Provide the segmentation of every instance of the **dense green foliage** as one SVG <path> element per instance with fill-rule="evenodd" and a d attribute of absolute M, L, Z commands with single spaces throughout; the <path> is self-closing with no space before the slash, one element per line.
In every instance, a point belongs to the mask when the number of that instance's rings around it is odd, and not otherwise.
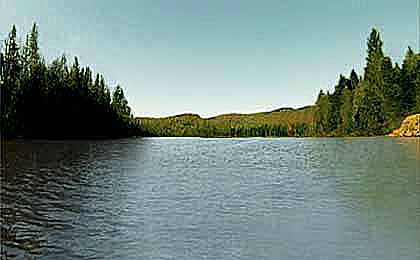
<path fill-rule="evenodd" d="M 393 65 L 391 58 L 384 55 L 382 48 L 383 43 L 377 30 L 373 29 L 368 39 L 368 45 L 366 63 L 363 77 L 359 78 L 353 69 L 348 79 L 341 75 L 333 93 L 325 93 L 321 90 L 316 101 L 314 127 L 318 134 L 338 136 L 345 135 L 382 135 L 399 126 L 403 118 L 408 115 L 420 112 L 420 55 L 413 52 L 411 48 L 408 48 L 401 69 L 398 64 Z"/>
<path fill-rule="evenodd" d="M 147 131 L 146 135 L 153 136 L 188 136 L 211 137 L 281 137 L 294 136 L 298 137 L 311 136 L 315 134 L 312 127 L 313 113 L 313 106 L 300 109 L 284 109 L 271 112 L 252 114 L 230 114 L 204 119 L 194 114 L 187 114 L 164 118 L 137 118 L 139 122 Z"/>
<path fill-rule="evenodd" d="M 78 59 L 74 57 L 74 62 L 69 66 L 64 55 L 54 60 L 51 64 L 47 65 L 39 52 L 38 39 L 38 29 L 35 23 L 31 32 L 27 35 L 26 40 L 22 45 L 18 43 L 16 29 L 14 25 L 4 44 L 4 51 L 1 55 L 1 130 L 3 136 L 12 137 L 20 136 L 35 138 L 75 138 L 98 137 L 102 138 L 132 136 L 140 133 L 139 126 L 132 117 L 130 108 L 121 87 L 117 86 L 111 96 L 110 91 L 102 75 L 98 74 L 94 75 L 89 67 L 80 67 Z"/>
<path fill-rule="evenodd" d="M 18 44 L 16 28 L 13 27 L 0 51 L 1 71 L 1 128 L 3 136 L 45 137 L 49 138 L 92 137 L 118 137 L 142 134 L 153 136 L 247 137 L 319 136 L 382 135 L 398 127 L 405 116 L 420 112 L 420 55 L 408 48 L 402 66 L 393 63 L 390 57 L 385 56 L 380 33 L 374 28 L 368 39 L 366 65 L 363 76 L 359 76 L 353 69 L 348 77 L 341 75 L 332 93 L 321 90 L 314 106 L 298 109 L 282 109 L 270 112 L 246 115 L 232 114 L 206 119 L 190 114 L 164 118 L 133 118 L 122 88 L 117 85 L 112 94 L 101 75 L 94 75 L 89 67 L 81 68 L 76 57 L 71 65 L 67 65 L 66 57 L 62 56 L 47 65 L 39 52 L 37 27 L 35 24 L 23 44 Z"/>
<path fill-rule="evenodd" d="M 410 47 L 405 56 L 402 66 L 393 63 L 390 57 L 385 56 L 382 48 L 383 44 L 379 32 L 374 28 L 368 39 L 366 65 L 363 76 L 359 77 L 353 69 L 348 77 L 341 75 L 332 93 L 320 91 L 315 106 L 298 110 L 288 109 L 282 109 L 272 112 L 247 115 L 225 115 L 213 118 L 203 119 L 196 115 L 183 115 L 159 119 L 147 118 L 138 118 L 139 122 L 143 125 L 149 135 L 156 136 L 192 136 L 215 137 L 256 137 L 311 136 L 361 136 L 382 135 L 390 132 L 399 126 L 403 118 L 408 115 L 420 112 L 420 55 L 414 53 Z"/>

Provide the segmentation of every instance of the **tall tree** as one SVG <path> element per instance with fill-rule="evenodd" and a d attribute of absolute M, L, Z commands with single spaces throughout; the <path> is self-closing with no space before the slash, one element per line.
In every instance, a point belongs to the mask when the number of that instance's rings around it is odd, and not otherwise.
<path fill-rule="evenodd" d="M 339 132 L 342 134 L 346 135 L 350 134 L 353 130 L 353 94 L 349 87 L 343 90 L 342 99 L 342 105 L 340 109 L 341 124 L 340 127 Z"/>
<path fill-rule="evenodd" d="M 126 117 L 130 116 L 131 110 L 129 106 L 128 107 L 128 102 L 126 98 L 125 97 L 123 90 L 118 84 L 117 86 L 113 93 L 112 98 L 112 106 L 115 111 L 119 114 Z"/>
<path fill-rule="evenodd" d="M 131 112 L 121 86 L 115 94 L 115 109 L 111 109 L 111 99 L 109 90 L 102 75 L 98 74 L 94 82 L 92 70 L 88 67 L 81 67 L 76 56 L 70 69 L 64 55 L 54 60 L 47 66 L 39 51 L 38 26 L 34 24 L 22 47 L 18 47 L 16 28 L 13 26 L 5 42 L 5 54 L 2 64 L 1 85 L 0 84 L 2 106 L 0 118 L 2 134 L 10 137 L 21 136 L 32 138 L 97 137 L 118 137 L 140 134 L 140 128 L 131 117 Z"/>
<path fill-rule="evenodd" d="M 343 103 L 343 101 L 342 96 L 344 91 L 347 87 L 349 83 L 348 79 L 346 78 L 342 75 L 340 75 L 338 83 L 335 87 L 334 91 L 329 97 L 330 108 L 328 112 L 328 123 L 329 127 L 328 127 L 331 132 L 336 131 L 340 126 L 342 122 L 340 114 L 341 107 Z"/>
<path fill-rule="evenodd" d="M 398 87 L 394 78 L 394 71 L 391 59 L 389 57 L 385 57 L 382 64 L 383 82 L 384 109 L 385 117 L 386 122 L 391 122 L 395 117 L 396 113 L 398 113 L 398 104 L 394 101 L 398 100 L 398 96 L 400 95 Z"/>
<path fill-rule="evenodd" d="M 368 40 L 368 54 L 366 59 L 367 63 L 365 69 L 364 82 L 364 94 L 361 98 L 360 108 L 361 116 L 360 121 L 364 131 L 371 135 L 372 134 L 378 134 L 382 131 L 381 129 L 385 121 L 384 110 L 384 77 L 383 70 L 384 56 L 382 48 L 383 44 L 379 32 L 375 29 L 373 29 Z"/>
<path fill-rule="evenodd" d="M 329 130 L 328 117 L 329 113 L 330 105 L 328 98 L 328 95 L 324 94 L 325 93 L 321 90 L 319 94 L 316 102 L 315 111 L 315 122 L 316 128 L 318 133 L 322 134 L 326 134 Z"/>
<path fill-rule="evenodd" d="M 352 91 L 354 91 L 356 88 L 359 82 L 359 77 L 353 68 L 350 75 L 350 84 L 349 89 Z"/>
<path fill-rule="evenodd" d="M 39 52 L 38 39 L 39 36 L 37 24 L 34 23 L 31 31 L 27 38 L 28 40 L 28 44 L 25 48 L 28 53 L 29 61 L 28 67 L 26 70 L 28 74 L 26 74 L 23 80 L 22 95 L 22 101 L 21 106 L 23 126 L 24 135 L 29 136 L 36 136 L 42 133 L 41 129 L 36 125 L 43 125 L 47 124 L 45 115 L 48 103 L 48 87 L 46 83 L 46 66 Z"/>
<path fill-rule="evenodd" d="M 1 86 L 2 106 L 1 113 L 1 130 L 6 135 L 12 132 L 16 132 L 16 124 L 14 123 L 14 119 L 16 116 L 16 106 L 17 100 L 20 90 L 20 82 L 19 78 L 20 70 L 21 69 L 19 59 L 20 61 L 19 47 L 17 41 L 17 31 L 15 26 L 12 26 L 11 32 L 9 33 L 8 37 L 5 42 L 4 66 L 3 73 L 3 83 Z"/>
<path fill-rule="evenodd" d="M 380 36 L 380 33 L 374 28 L 371 33 L 368 39 L 367 48 L 368 46 L 367 52 L 368 54 L 366 60 L 366 64 L 364 78 L 370 84 L 375 86 L 380 89 L 383 87 L 383 82 L 382 65 L 384 57 L 383 51 L 382 49 L 383 43 Z"/>
<path fill-rule="evenodd" d="M 420 58 L 417 63 L 416 70 L 416 74 L 415 91 L 415 101 L 416 105 L 415 110 L 416 113 L 420 113 Z"/>
<path fill-rule="evenodd" d="M 362 121 L 362 101 L 365 95 L 365 85 L 366 85 L 364 80 L 360 81 L 359 82 L 354 91 L 353 100 L 353 128 L 358 135 L 362 130 L 363 128 Z"/>
<path fill-rule="evenodd" d="M 355 125 L 358 134 L 365 135 L 375 135 L 384 133 L 383 125 L 385 120 L 385 117 L 383 111 L 383 98 L 378 95 L 378 91 L 374 88 L 366 81 L 362 81 L 359 88 L 355 96 L 354 108 L 355 106 L 354 119 Z"/>
<path fill-rule="evenodd" d="M 401 102 L 401 106 L 403 113 L 408 114 L 414 112 L 416 104 L 416 81 L 417 75 L 416 70 L 417 64 L 419 60 L 419 56 L 415 54 L 413 50 L 409 47 L 407 51 L 403 62 L 401 74 L 401 82 L 400 82 L 402 90 Z"/>

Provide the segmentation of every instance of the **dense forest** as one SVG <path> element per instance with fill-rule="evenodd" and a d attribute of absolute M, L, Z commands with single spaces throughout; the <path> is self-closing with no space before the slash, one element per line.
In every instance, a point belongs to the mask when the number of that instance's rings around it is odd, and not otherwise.
<path fill-rule="evenodd" d="M 391 58 L 384 55 L 383 44 L 380 34 L 377 30 L 373 29 L 368 39 L 366 65 L 363 76 L 358 76 L 353 69 L 348 78 L 340 74 L 337 86 L 332 93 L 320 91 L 316 102 L 314 124 L 315 131 L 320 135 L 343 136 L 351 135 L 362 136 L 382 135 L 388 133 L 399 126 L 403 118 L 411 114 L 420 113 L 420 55 L 415 53 L 409 46 L 401 67 L 398 63 L 393 64 Z"/>
<path fill-rule="evenodd" d="M 94 74 L 90 67 L 81 67 L 76 56 L 71 66 L 67 64 L 67 60 L 64 55 L 47 64 L 39 52 L 38 35 L 38 28 L 35 23 L 23 42 L 18 40 L 16 27 L 13 26 L 4 44 L 0 46 L 0 57 L 1 123 L 1 133 L 2 137 L 49 138 L 108 138 L 141 135 L 140 127 L 134 119 L 122 88 L 118 86 L 111 92 L 105 81 L 103 76 L 98 73 Z"/>
<path fill-rule="evenodd" d="M 210 118 L 203 118 L 194 114 L 186 114 L 163 118 L 137 118 L 140 124 L 148 131 L 144 134 L 151 136 L 179 136 L 192 137 L 196 136 L 201 137 L 286 137 L 291 136 L 298 137 L 311 136 L 315 135 L 313 127 L 314 107 L 306 107 L 299 109 L 285 108 L 274 111 L 251 114 L 232 114 L 222 115 Z"/>
<path fill-rule="evenodd" d="M 102 75 L 93 72 L 89 67 L 81 67 L 76 56 L 70 66 L 64 55 L 47 64 L 40 54 L 38 43 L 38 29 L 36 23 L 24 41 L 18 42 L 16 28 L 13 26 L 0 51 L 1 75 L 1 135 L 8 137 L 50 138 L 106 138 L 138 135 L 157 136 L 242 137 L 327 136 L 360 136 L 383 135 L 398 127 L 404 117 L 420 112 L 420 56 L 409 47 L 401 66 L 383 53 L 383 43 L 379 32 L 373 28 L 367 42 L 367 56 L 364 74 L 359 76 L 353 69 L 348 77 L 341 75 L 332 93 L 321 90 L 314 106 L 310 106 L 299 109 L 282 109 L 270 112 L 246 115 L 232 114 L 205 119 L 193 114 L 180 115 L 166 118 L 133 118 L 122 88 L 117 85 L 111 93 Z"/>
<path fill-rule="evenodd" d="M 384 55 L 380 33 L 374 28 L 367 41 L 367 52 L 366 65 L 363 76 L 359 76 L 353 69 L 348 77 L 340 75 L 333 92 L 325 92 L 321 90 L 316 101 L 315 105 L 299 109 L 282 109 L 270 112 L 246 115 L 223 115 L 215 118 L 203 119 L 195 115 L 183 115 L 165 118 L 137 118 L 146 129 L 149 136 L 191 136 L 214 137 L 276 137 L 291 136 L 295 137 L 308 136 L 364 136 L 381 135 L 389 133 L 400 125 L 402 120 L 408 115 L 420 112 L 420 56 L 408 47 L 402 66 L 392 62 L 391 58 Z"/>

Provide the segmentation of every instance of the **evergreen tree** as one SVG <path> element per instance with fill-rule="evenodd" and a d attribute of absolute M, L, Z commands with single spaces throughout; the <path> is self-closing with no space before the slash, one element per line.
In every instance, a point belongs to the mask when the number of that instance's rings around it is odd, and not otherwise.
<path fill-rule="evenodd" d="M 346 88 L 349 84 L 349 81 L 342 75 L 341 74 L 338 83 L 335 87 L 334 93 L 329 96 L 329 103 L 331 107 L 330 107 L 328 115 L 328 128 L 330 132 L 335 132 L 333 131 L 339 130 L 338 129 L 342 123 L 342 118 L 340 117 L 340 113 L 341 107 L 343 103 L 343 93 Z"/>
<path fill-rule="evenodd" d="M 377 89 L 373 87 L 368 85 L 365 90 L 365 94 L 362 98 L 359 108 L 359 121 L 361 128 L 361 132 L 365 135 L 374 135 L 383 134 L 384 132 L 383 123 L 384 125 L 385 117 L 383 111 L 383 98 L 377 93 L 379 93 Z"/>
<path fill-rule="evenodd" d="M 417 64 L 419 60 L 419 56 L 415 54 L 411 48 L 408 48 L 403 62 L 401 74 L 401 94 L 402 92 L 401 101 L 401 106 L 403 114 L 408 114 L 414 112 L 416 104 L 416 80 L 417 74 L 416 72 Z"/>
<path fill-rule="evenodd" d="M 352 91 L 348 88 L 347 88 L 343 90 L 342 101 L 342 105 L 340 111 L 341 122 L 340 129 L 340 133 L 347 135 L 353 132 L 353 95 Z"/>
<path fill-rule="evenodd" d="M 367 45 L 368 45 L 368 55 L 366 59 L 367 63 L 365 69 L 364 80 L 375 86 L 380 90 L 383 88 L 383 82 L 382 65 L 384 57 L 383 51 L 382 49 L 383 43 L 381 39 L 380 34 L 376 29 L 372 29 Z"/>
<path fill-rule="evenodd" d="M 353 129 L 355 130 L 356 134 L 360 134 L 361 130 L 363 129 L 362 120 L 362 108 L 361 110 L 362 101 L 365 95 L 365 81 L 359 81 L 359 82 L 354 91 L 353 100 Z"/>
<path fill-rule="evenodd" d="M 321 90 L 319 94 L 316 102 L 315 117 L 315 121 L 317 132 L 321 134 L 325 134 L 330 131 L 329 130 L 328 115 L 329 115 L 330 105 L 328 97 L 328 95 L 324 94 L 322 90 Z"/>
<path fill-rule="evenodd" d="M 393 67 L 391 59 L 389 57 L 385 57 L 382 68 L 384 79 L 384 90 L 383 94 L 384 98 L 385 123 L 385 127 L 391 129 L 395 128 L 399 124 L 399 120 L 401 116 L 401 106 L 400 101 L 403 94 L 402 91 L 400 81 L 400 69 L 398 63 Z"/>
<path fill-rule="evenodd" d="M 124 94 L 123 90 L 118 84 L 117 86 L 113 93 L 112 100 L 112 108 L 119 114 L 126 117 L 130 116 L 131 110 L 129 106 L 128 107 L 128 102 L 125 97 Z"/>
<path fill-rule="evenodd" d="M 16 118 L 17 110 L 16 112 L 17 97 L 19 93 L 20 89 L 20 84 L 19 75 L 21 69 L 19 59 L 20 61 L 19 47 L 17 41 L 17 31 L 15 26 L 12 26 L 12 28 L 5 43 L 5 47 L 3 75 L 3 83 L 1 84 L 2 110 L 1 119 L 1 130 L 3 134 L 7 135 L 16 131 L 16 124 L 14 124 L 14 119 Z"/>
<path fill-rule="evenodd" d="M 416 113 L 420 113 L 420 58 L 417 63 L 416 70 L 416 75 L 415 88 L 415 92 L 416 96 L 415 97 L 415 101 L 416 105 L 415 110 Z"/>
<path fill-rule="evenodd" d="M 375 29 L 373 29 L 368 40 L 368 55 L 366 60 L 367 62 L 365 69 L 364 82 L 364 94 L 361 98 L 359 119 L 362 127 L 361 131 L 368 133 L 369 135 L 376 134 L 380 134 L 382 131 L 383 125 L 385 121 L 384 100 L 384 77 L 383 70 L 384 56 L 382 48 L 383 44 L 379 32 Z"/>
<path fill-rule="evenodd" d="M 350 78 L 350 82 L 349 89 L 352 91 L 354 91 L 356 88 L 359 82 L 359 78 L 357 74 L 354 69 L 351 71 Z"/>
<path fill-rule="evenodd" d="M 81 67 L 76 56 L 70 69 L 64 55 L 47 65 L 39 52 L 38 27 L 34 24 L 31 31 L 27 36 L 24 45 L 20 49 L 16 41 L 17 35 L 14 25 L 5 42 L 5 52 L 1 59 L 1 83 L 0 87 L 1 93 L 1 134 L 10 137 L 22 136 L 32 138 L 65 138 L 96 137 L 118 137 L 136 135 L 141 133 L 140 126 L 132 119 L 130 107 L 120 86 L 115 94 L 115 109 L 111 109 L 111 100 L 110 93 L 102 75 L 97 74 L 94 82 L 92 70 L 88 67 Z"/>

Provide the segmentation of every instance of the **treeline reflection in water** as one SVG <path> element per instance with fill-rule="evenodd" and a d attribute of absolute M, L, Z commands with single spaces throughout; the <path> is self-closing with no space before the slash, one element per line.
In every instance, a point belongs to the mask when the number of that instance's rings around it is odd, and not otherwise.
<path fill-rule="evenodd" d="M 115 180 L 108 179 L 106 172 L 113 170 L 108 166 L 118 163 L 118 159 L 124 157 L 125 149 L 131 145 L 124 145 L 125 140 L 102 142 L 104 141 L 44 141 L 15 140 L 4 143 L 2 147 L 2 160 L 0 180 L 1 190 L 1 259 L 35 259 L 42 258 L 42 255 L 57 256 L 66 256 L 70 258 L 81 258 L 77 251 L 82 246 L 78 240 L 78 232 L 83 232 L 80 228 L 76 230 L 76 225 L 81 226 L 82 219 L 84 214 L 89 214 L 87 207 L 92 204 L 98 207 L 92 199 L 101 196 L 101 203 L 112 201 L 114 191 Z M 111 225 L 105 223 L 107 216 L 103 216 L 103 227 L 97 227 L 106 233 L 107 228 L 112 229 Z M 93 174 L 104 173 L 94 178 L 90 178 Z M 99 190 L 95 190 L 97 186 L 102 188 Z M 122 146 L 117 149 L 113 146 Z M 107 149 L 113 152 L 108 154 Z"/>
<path fill-rule="evenodd" d="M 9 141 L 3 146 L 1 180 L 1 259 L 155 259 L 165 257 L 173 259 L 277 259 L 281 258 L 296 259 L 419 259 L 420 250 L 420 139 L 395 139 L 381 137 L 375 138 L 244 139 L 140 138 L 100 141 L 69 141 L 21 140 Z"/>

